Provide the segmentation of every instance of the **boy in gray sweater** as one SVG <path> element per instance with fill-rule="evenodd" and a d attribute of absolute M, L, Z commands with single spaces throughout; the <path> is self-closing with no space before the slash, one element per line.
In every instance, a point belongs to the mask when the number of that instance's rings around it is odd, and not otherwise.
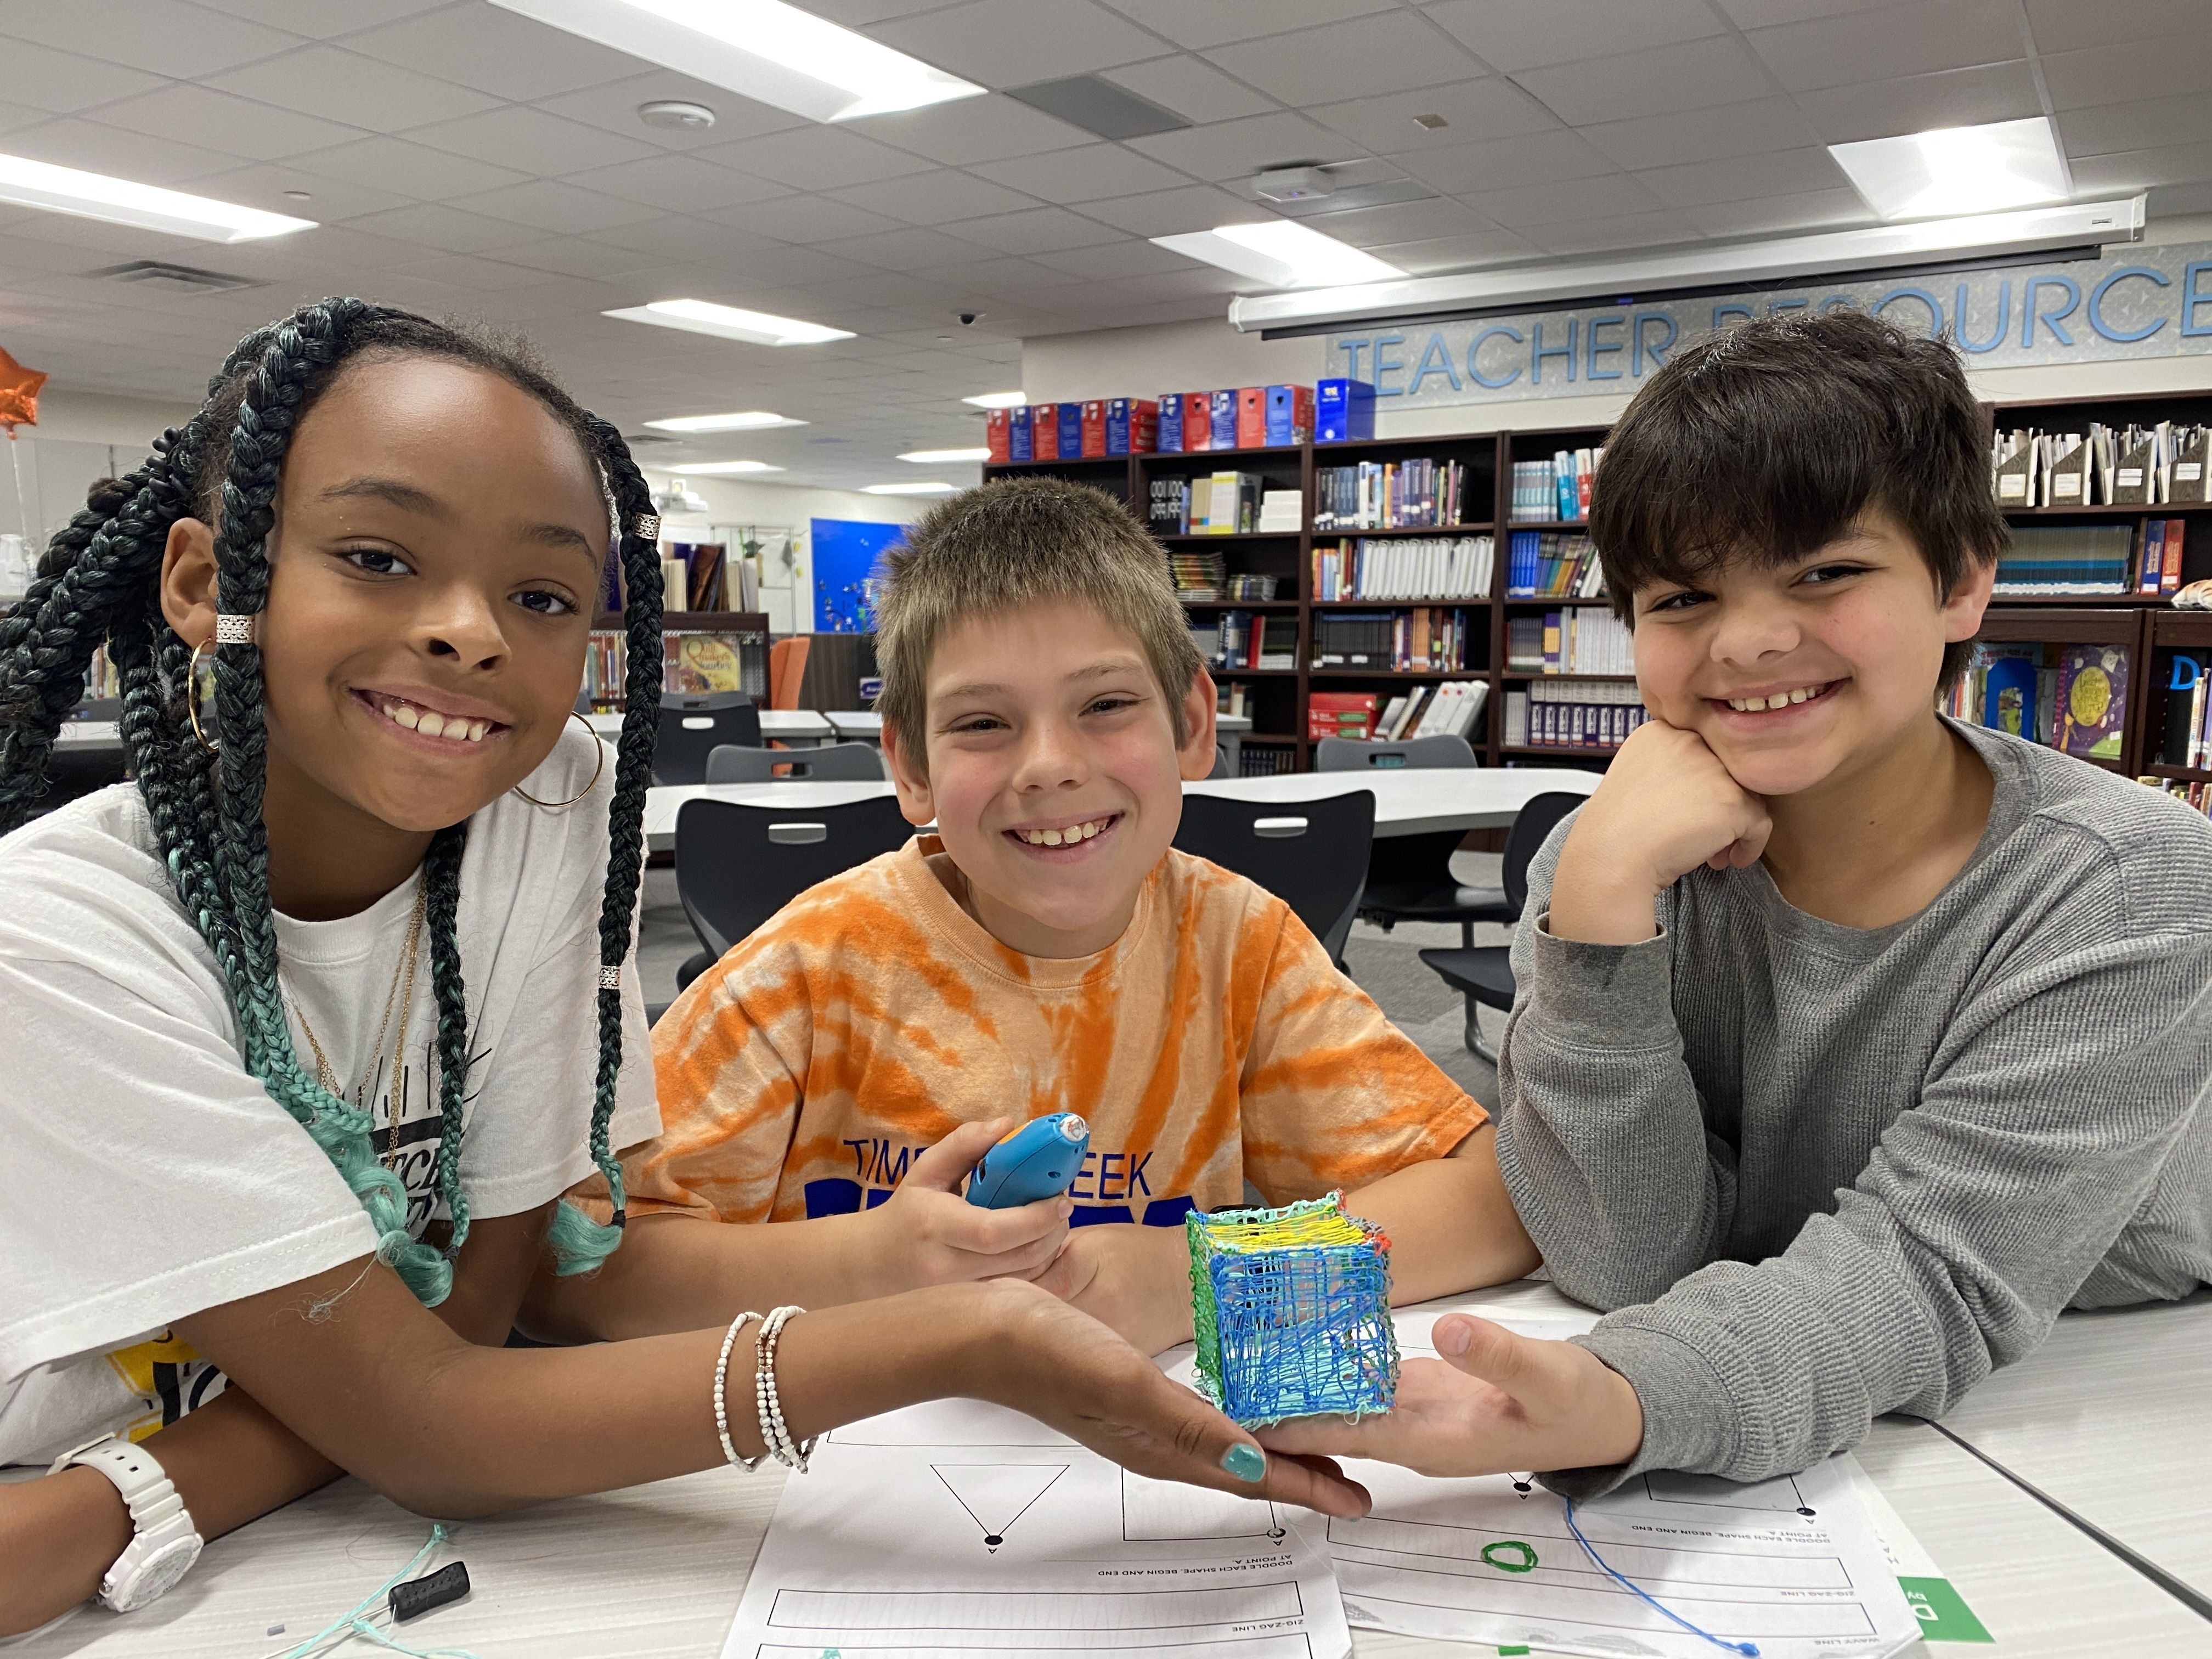
<path fill-rule="evenodd" d="M 2008 536 L 1991 494 L 1984 428 L 1953 350 L 1850 312 L 1748 324 L 1678 357 L 1639 394 L 1610 437 L 1591 515 L 1614 605 L 1635 628 L 1638 684 L 1654 718 L 1625 744 L 1601 786 L 1538 856 L 1512 958 L 1519 992 L 1501 1049 L 1498 1160 L 1516 1207 L 1562 1291 L 1611 1313 L 1574 1343 L 1531 1341 L 1479 1319 L 1438 1322 L 1447 1365 L 1409 1364 L 1395 1413 L 1353 1427 L 1310 1420 L 1261 1436 L 1280 1449 L 1373 1455 L 1440 1474 L 1535 1468 L 1567 1496 L 1590 1497 L 1652 1467 L 1754 1480 L 1801 1469 L 1860 1439 L 1881 1412 L 1940 1415 L 1991 1370 L 2033 1352 L 2061 1310 L 2182 1297 L 2212 1277 L 2212 823 L 2166 796 L 2023 738 L 1947 720 L 1934 704 L 1962 669 Z"/>

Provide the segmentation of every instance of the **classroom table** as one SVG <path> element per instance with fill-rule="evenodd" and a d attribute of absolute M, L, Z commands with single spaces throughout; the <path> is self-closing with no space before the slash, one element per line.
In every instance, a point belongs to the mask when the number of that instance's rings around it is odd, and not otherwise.
<path fill-rule="evenodd" d="M 784 710 L 763 708 L 759 710 L 763 739 L 805 746 L 818 746 L 834 740 L 835 734 L 830 719 L 813 710 Z M 594 731 L 611 741 L 619 735 L 623 717 L 619 712 L 597 712 L 585 717 Z"/>
<path fill-rule="evenodd" d="M 716 1659 L 786 1474 L 772 1463 L 751 1476 L 720 1469 L 463 1524 L 446 1556 L 469 1562 L 471 1596 L 405 1629 L 413 1647 L 464 1648 L 484 1659 Z M 1856 1452 L 1862 1463 L 1996 1641 L 1996 1659 L 2160 1659 L 2212 1650 L 2212 1626 L 1923 1423 L 1886 1418 Z M 123 1619 L 88 1607 L 45 1636 L 7 1648 L 9 1659 L 254 1659 L 313 1634 L 409 1560 L 428 1528 L 349 1478 L 212 1545 L 184 1583 L 146 1612 Z M 1534 1317 L 1577 1311 L 1546 1284 L 1527 1281 L 1433 1304 Z M 1354 1631 L 1353 1651 L 1363 1659 L 1496 1654 L 1496 1649 Z M 2164 1449 L 2168 1461 L 2206 1471 L 2202 1437 Z M 1910 1659 L 1961 1659 L 1978 1650 L 1913 1645 Z M 336 1650 L 347 1659 L 378 1650 L 359 1643 Z"/>
<path fill-rule="evenodd" d="M 1294 774 L 1186 782 L 1185 793 L 1287 805 L 1367 788 L 1376 795 L 1375 836 L 1381 837 L 1443 830 L 1509 826 L 1522 805 L 1538 794 L 1556 791 L 1588 794 L 1600 782 L 1600 775 L 1578 769 L 1530 767 Z M 800 781 L 768 784 L 674 786 L 649 788 L 644 812 L 648 848 L 655 852 L 673 848 L 676 817 L 685 800 L 713 799 L 792 808 L 834 805 L 893 792 L 890 783 Z"/>
<path fill-rule="evenodd" d="M 2212 1291 L 2201 1291 L 2184 1302 L 2067 1315 L 2034 1355 L 1988 1378 L 1942 1419 L 1943 1425 L 2009 1471 L 2209 1600 L 2212 1595 Z M 2201 1651 L 2212 1654 L 2212 1625 L 2207 1625 Z"/>
<path fill-rule="evenodd" d="M 881 744 L 882 715 L 873 711 L 826 710 L 826 716 L 840 739 Z M 1251 731 L 1253 721 L 1249 715 L 1218 714 L 1216 720 L 1217 735 L 1226 755 L 1228 768 L 1233 775 L 1238 770 L 1242 737 Z"/>

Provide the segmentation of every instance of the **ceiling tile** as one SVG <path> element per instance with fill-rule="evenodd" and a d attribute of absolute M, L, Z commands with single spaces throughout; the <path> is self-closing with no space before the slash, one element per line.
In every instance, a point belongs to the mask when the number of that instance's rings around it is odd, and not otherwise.
<path fill-rule="evenodd" d="M 1606 217 L 1660 210 L 1662 204 L 1638 179 L 1617 173 L 1609 176 L 1565 180 L 1513 189 L 1468 193 L 1461 199 L 1492 222 L 1511 229 L 1559 224 L 1580 217 Z"/>
<path fill-rule="evenodd" d="M 2095 46 L 2118 38 L 2147 40 L 2160 37 L 2185 34 L 2199 37 L 2186 51 L 2199 44 L 2208 20 L 2201 0 L 2098 0 L 2094 5 L 2075 4 L 2075 0 L 2026 0 L 2026 9 L 2037 51 L 2045 54 Z"/>
<path fill-rule="evenodd" d="M 1081 278 L 1025 258 L 1002 257 L 932 268 L 931 279 L 947 283 L 975 295 L 1018 297 L 1036 289 L 1061 285 Z"/>
<path fill-rule="evenodd" d="M 1193 185 L 1085 203 L 1083 215 L 1146 238 L 1212 228 L 1219 224 L 1253 222 L 1266 216 L 1254 203 L 1213 186 Z"/>
<path fill-rule="evenodd" d="M 450 205 L 461 210 L 479 212 L 550 234 L 594 234 L 660 217 L 660 210 L 650 204 L 578 187 L 562 180 L 538 179 L 453 199 Z"/>
<path fill-rule="evenodd" d="M 299 43 L 299 36 L 175 0 L 68 0 L 68 3 L 16 3 L 6 8 L 4 30 L 9 36 L 171 77 L 196 79 L 280 53 Z"/>
<path fill-rule="evenodd" d="M 1474 79 L 1483 72 L 1480 65 L 1419 13 L 1400 10 L 1217 48 L 1206 55 L 1215 65 L 1290 104 L 1299 106 L 1398 92 L 1407 88 Z"/>
<path fill-rule="evenodd" d="M 927 170 L 926 161 L 846 129 L 815 125 L 711 148 L 699 153 L 702 159 L 801 189 L 819 190 L 863 183 Z"/>
<path fill-rule="evenodd" d="M 1368 250 L 1410 275 L 1425 275 L 1520 259 L 1541 252 L 1533 242 L 1520 234 L 1495 228 L 1460 235 L 1382 245 Z"/>
<path fill-rule="evenodd" d="M 589 86 L 627 79 L 636 74 L 638 58 L 494 5 L 480 4 L 442 9 L 347 36 L 345 49 L 518 102 L 553 96 Z"/>
<path fill-rule="evenodd" d="M 237 204 L 314 219 L 325 224 L 407 204 L 410 198 L 392 191 L 283 164 L 258 163 L 228 173 L 204 176 L 193 180 L 194 191 Z M 310 199 L 303 202 L 285 196 L 285 191 L 307 191 Z"/>
<path fill-rule="evenodd" d="M 2101 47 L 2045 56 L 2040 60 L 2053 106 L 2060 109 L 2212 91 L 2212 54 L 2201 50 L 2157 52 L 2131 41 Z"/>
<path fill-rule="evenodd" d="M 1812 19 L 1887 9 L 1898 3 L 1898 0 L 1716 0 L 1716 3 L 1740 26 L 1746 29 L 1798 22 Z"/>
<path fill-rule="evenodd" d="M 1352 141 L 1293 112 L 1279 112 L 1133 139 L 1129 145 L 1194 177 L 1213 181 L 1245 179 L 1265 168 L 1341 161 L 1358 155 L 1358 148 Z"/>
<path fill-rule="evenodd" d="M 1639 251 L 1694 242 L 1704 240 L 1678 210 L 1569 221 L 1529 229 L 1526 234 L 1545 252 L 1555 255 L 1581 255 L 1631 250 Z"/>
<path fill-rule="evenodd" d="M 287 158 L 343 143 L 363 136 L 358 130 L 186 82 L 102 107 L 91 117 L 101 124 L 263 160 Z"/>
<path fill-rule="evenodd" d="M 667 70 L 655 71 L 557 96 L 532 100 L 536 107 L 665 150 L 689 151 L 811 125 L 805 118 Z M 715 125 L 704 130 L 647 127 L 636 114 L 640 106 L 654 101 L 684 101 L 702 104 L 716 113 Z"/>
<path fill-rule="evenodd" d="M 499 293 L 545 284 L 549 279 L 544 271 L 465 254 L 447 254 L 395 267 L 395 275 L 448 283 L 486 293 Z"/>
<path fill-rule="evenodd" d="M 2017 0 L 1914 0 L 1908 4 L 1752 31 L 1746 36 L 1753 50 L 1785 88 L 1798 92 L 2020 58 L 2027 52 Z"/>
<path fill-rule="evenodd" d="M 1249 89 L 1193 55 L 1179 54 L 1102 72 L 1100 77 L 1196 123 L 1218 122 L 1276 110 L 1274 101 Z"/>
<path fill-rule="evenodd" d="M 1048 204 L 1083 202 L 1175 186 L 1185 182 L 1184 175 L 1118 145 L 1099 143 L 1076 149 L 1006 161 L 979 163 L 970 170 Z"/>
<path fill-rule="evenodd" d="M 1498 0 L 1447 0 L 1427 7 L 1428 15 L 1471 49 L 1492 69 L 1504 74 L 1574 60 L 1618 54 L 1717 35 L 1726 32 L 1727 22 L 1703 0 L 1640 0 L 1626 7 L 1613 0 L 1546 0 L 1543 4 L 1499 3 Z"/>
<path fill-rule="evenodd" d="M 1116 281 L 1128 277 L 1188 271 L 1193 263 L 1189 257 L 1156 246 L 1148 240 L 1133 239 L 1110 246 L 1037 255 L 1036 262 L 1073 276 L 1096 281 Z"/>
<path fill-rule="evenodd" d="M 528 173 L 453 155 L 395 137 L 377 136 L 301 158 L 301 164 L 332 177 L 393 191 L 421 200 L 436 200 L 526 180 Z"/>
<path fill-rule="evenodd" d="M 979 257 L 977 245 L 933 230 L 904 226 L 896 230 L 872 233 L 822 244 L 819 251 L 896 271 L 925 270 L 931 266 L 969 263 Z"/>
<path fill-rule="evenodd" d="M 320 44 L 207 80 L 210 85 L 255 100 L 386 135 L 491 108 L 496 101 L 484 94 Z"/>
<path fill-rule="evenodd" d="M 105 63 L 97 58 L 59 52 L 9 38 L 0 53 L 0 98 L 55 113 L 69 113 L 120 98 L 156 91 L 165 84 L 161 78 Z"/>
<path fill-rule="evenodd" d="M 500 248 L 497 258 L 501 261 L 562 276 L 605 279 L 635 271 L 661 260 L 664 256 L 657 248 L 640 248 L 577 236 L 560 236 Z"/>
<path fill-rule="evenodd" d="M 2019 60 L 1802 93 L 1795 100 L 1823 143 L 1838 143 L 1947 127 L 2032 117 L 2043 113 L 2040 99 L 2029 63 Z"/>
<path fill-rule="evenodd" d="M 2063 146 L 2069 158 L 2077 165 L 2085 157 L 2212 139 L 2212 100 L 2185 96 L 2093 106 L 2062 112 L 2057 119 Z"/>
<path fill-rule="evenodd" d="M 717 222 L 791 244 L 811 244 L 904 228 L 902 221 L 815 194 L 791 194 L 712 215 Z"/>
<path fill-rule="evenodd" d="M 1579 131 L 1597 149 L 1624 167 L 1648 167 L 1688 163 L 1802 147 L 1817 142 L 1815 134 L 1792 100 L 1778 98 L 1584 127 Z"/>
<path fill-rule="evenodd" d="M 1576 131 L 1560 129 L 1516 137 L 1494 140 L 1395 158 L 1408 173 L 1440 191 L 1457 194 L 1595 176 L 1618 171 L 1616 165 Z"/>
<path fill-rule="evenodd" d="M 1806 148 L 1641 170 L 1635 173 L 1660 200 L 1675 208 L 1849 188 L 1848 180 L 1824 148 Z"/>
<path fill-rule="evenodd" d="M 1490 228 L 1489 221 L 1457 201 L 1438 198 L 1303 216 L 1300 223 L 1353 246 L 1370 250 L 1381 245 L 1437 240 Z"/>
<path fill-rule="evenodd" d="M 941 69 L 995 89 L 1082 73 L 1156 57 L 1161 49 L 1158 40 L 1091 0 L 969 0 L 926 15 L 883 22 L 866 30 L 871 36 Z"/>
<path fill-rule="evenodd" d="M 2075 160 L 2071 169 L 2076 192 L 2093 191 L 2118 196 L 2154 186 L 2192 185 L 2212 179 L 2212 140 L 2123 152 L 2114 152 Z"/>
<path fill-rule="evenodd" d="M 9 151 L 33 160 L 117 176 L 147 185 L 173 185 L 218 173 L 230 172 L 252 157 L 224 153 L 98 125 L 76 118 L 53 118 L 9 135 Z"/>
<path fill-rule="evenodd" d="M 1381 155 L 1416 155 L 1468 143 L 1559 128 L 1559 118 L 1513 83 L 1498 76 L 1319 106 L 1307 112 L 1312 118 Z M 1423 128 L 1414 118 L 1424 115 L 1441 116 L 1448 125 L 1439 129 Z"/>
<path fill-rule="evenodd" d="M 828 193 L 839 201 L 911 224 L 936 225 L 948 222 L 1016 211 L 1036 206 L 1032 198 L 963 172 L 948 169 L 841 188 Z"/>
<path fill-rule="evenodd" d="M 420 143 L 541 176 L 560 176 L 651 155 L 654 150 L 643 143 L 523 106 L 509 105 L 477 114 L 415 130 L 408 136 Z"/>
<path fill-rule="evenodd" d="M 1577 125 L 1632 118 L 1740 100 L 1771 91 L 1770 78 L 1733 37 L 1720 37 L 1524 72 L 1515 78 L 1566 122 Z"/>
<path fill-rule="evenodd" d="M 946 4 L 948 0 L 809 0 L 808 9 L 845 27 L 859 29 L 875 23 L 931 10 Z"/>
<path fill-rule="evenodd" d="M 1039 207 L 1020 212 L 963 221 L 944 228 L 966 240 L 1008 254 L 1024 255 L 1099 245 L 1120 240 L 1125 233 L 1059 207 Z"/>
<path fill-rule="evenodd" d="M 1093 143 L 1094 136 L 1007 97 L 996 94 L 951 101 L 913 111 L 859 119 L 842 125 L 880 141 L 948 166 L 960 166 Z"/>
<path fill-rule="evenodd" d="M 1193 4 L 1190 0 L 1109 0 L 1115 9 L 1155 32 L 1187 47 L 1204 48 L 1389 10 L 1394 0 L 1212 0 L 1206 4 Z"/>
<path fill-rule="evenodd" d="M 567 182 L 590 190 L 642 202 L 670 212 L 696 212 L 736 206 L 787 193 L 786 186 L 688 155 L 660 154 L 568 175 Z"/>
<path fill-rule="evenodd" d="M 2161 218 L 2212 213 L 2212 184 L 2179 186 L 2159 186 L 2151 191 L 2147 210 L 2151 216 Z"/>
<path fill-rule="evenodd" d="M 451 252 L 481 252 L 536 240 L 538 234 L 529 228 L 442 204 L 425 203 L 362 216 L 349 222 L 349 228 Z"/>
<path fill-rule="evenodd" d="M 1876 217 L 1852 189 L 1824 190 L 1805 194 L 1697 206 L 1683 210 L 1683 217 L 1702 232 L 1716 238 L 1735 238 L 1782 233 L 1790 233 L 1876 222 Z"/>
<path fill-rule="evenodd" d="M 51 112 L 26 106 L 0 101 L 0 133 L 33 125 L 48 118 Z"/>
<path fill-rule="evenodd" d="M 302 36 L 323 40 L 448 5 L 453 0 L 196 0 L 198 5 L 238 18 L 273 26 Z"/>

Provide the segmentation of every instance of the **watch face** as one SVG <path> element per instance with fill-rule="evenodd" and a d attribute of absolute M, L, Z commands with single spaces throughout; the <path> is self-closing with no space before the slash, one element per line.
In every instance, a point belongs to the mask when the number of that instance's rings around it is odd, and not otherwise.
<path fill-rule="evenodd" d="M 195 1534 L 166 1545 L 150 1554 L 109 1601 L 117 1612 L 133 1612 L 151 1604 L 181 1580 L 202 1552 L 203 1540 Z"/>

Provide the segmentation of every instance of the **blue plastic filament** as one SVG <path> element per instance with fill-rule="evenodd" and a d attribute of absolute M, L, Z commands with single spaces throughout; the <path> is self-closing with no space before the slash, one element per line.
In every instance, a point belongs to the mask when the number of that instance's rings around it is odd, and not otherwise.
<path fill-rule="evenodd" d="M 1571 1533 L 1590 1559 L 1599 1568 L 1640 1600 L 1680 1627 L 1724 1650 L 1745 1656 L 1747 1659 L 1757 1659 L 1760 1650 L 1751 1641 L 1733 1642 L 1714 1636 L 1662 1604 L 1638 1585 L 1602 1559 L 1577 1524 L 1573 1501 L 1565 1500 L 1566 1521 Z"/>

